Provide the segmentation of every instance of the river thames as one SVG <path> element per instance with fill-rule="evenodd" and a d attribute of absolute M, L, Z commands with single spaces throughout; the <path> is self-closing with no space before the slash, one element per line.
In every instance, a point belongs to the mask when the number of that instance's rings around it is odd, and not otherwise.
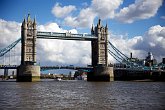
<path fill-rule="evenodd" d="M 57 81 L 49 80 L 45 81 L 43 80 L 40 82 L 22 82 L 6 81 L 4 82 L 0 81 L 0 110 L 57 110 L 165 110 L 165 82 L 148 82 L 126 81 L 102 82 L 98 82 L 76 81 Z"/>

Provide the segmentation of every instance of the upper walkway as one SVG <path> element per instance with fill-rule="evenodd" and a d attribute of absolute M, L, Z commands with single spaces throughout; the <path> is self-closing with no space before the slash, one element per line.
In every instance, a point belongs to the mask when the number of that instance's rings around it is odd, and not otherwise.
<path fill-rule="evenodd" d="M 91 41 L 96 39 L 98 38 L 90 34 L 73 34 L 68 32 L 64 33 L 50 32 L 45 32 L 37 31 L 37 38 L 44 39 L 54 39 L 69 40 L 74 40 L 87 41 Z"/>

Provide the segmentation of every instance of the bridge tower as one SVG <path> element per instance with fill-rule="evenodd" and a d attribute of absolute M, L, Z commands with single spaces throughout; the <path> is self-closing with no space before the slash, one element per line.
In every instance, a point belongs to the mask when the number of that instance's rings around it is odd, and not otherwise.
<path fill-rule="evenodd" d="M 93 27 L 93 24 L 91 30 L 91 34 L 95 36 L 96 38 L 97 36 L 97 39 L 92 41 L 91 40 L 91 44 L 92 50 L 91 48 L 92 58 L 92 66 L 94 67 L 94 71 L 93 72 L 88 74 L 88 79 L 86 80 L 91 81 L 109 81 L 113 80 L 114 75 L 113 74 L 113 67 L 109 67 L 108 64 L 108 28 L 107 23 L 105 27 L 104 28 L 101 24 L 101 19 L 99 19 L 97 26 Z"/>
<path fill-rule="evenodd" d="M 27 82 L 35 81 L 39 81 L 40 79 L 40 67 L 36 65 L 36 40 L 37 36 L 36 21 L 34 18 L 33 22 L 30 17 L 30 14 L 28 14 L 27 21 L 25 18 L 23 22 L 22 21 L 21 32 L 21 65 L 18 67 L 17 72 L 17 80 L 18 82 L 23 81 L 29 81 Z"/>

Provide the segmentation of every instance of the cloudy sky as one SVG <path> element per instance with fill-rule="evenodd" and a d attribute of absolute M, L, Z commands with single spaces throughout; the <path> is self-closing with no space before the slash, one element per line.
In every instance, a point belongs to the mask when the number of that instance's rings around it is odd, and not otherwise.
<path fill-rule="evenodd" d="M 162 0 L 90 0 L 26 0 L 0 0 L 0 49 L 4 48 L 16 40 L 21 37 L 20 32 L 21 27 L 20 27 L 24 17 L 27 17 L 27 14 L 30 13 L 32 18 L 36 17 L 38 26 L 37 29 L 41 31 L 62 32 L 70 31 L 73 33 L 90 33 L 90 29 L 92 24 L 96 25 L 100 17 L 102 20 L 102 25 L 108 24 L 109 32 L 109 40 L 120 50 L 129 57 L 130 52 L 134 53 L 132 57 L 145 58 L 150 50 L 158 61 L 161 61 L 162 57 L 165 57 L 165 13 L 163 12 L 165 9 L 165 2 Z M 91 63 L 91 46 L 90 42 L 81 41 L 71 41 L 53 40 L 37 39 L 37 61 L 42 65 L 86 65 Z M 10 59 L 11 64 L 20 64 L 20 44 L 12 51 L 11 56 L 17 56 Z M 109 62 L 115 62 L 115 61 L 109 54 Z M 0 57 L 0 63 L 3 64 L 4 62 L 4 58 Z M 8 54 L 6 56 L 6 63 L 9 61 Z"/>

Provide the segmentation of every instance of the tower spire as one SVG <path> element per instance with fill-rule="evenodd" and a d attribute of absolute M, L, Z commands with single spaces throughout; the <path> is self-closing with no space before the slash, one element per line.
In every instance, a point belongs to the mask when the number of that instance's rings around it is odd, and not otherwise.
<path fill-rule="evenodd" d="M 23 23 L 26 23 L 26 19 L 24 17 Z"/>
<path fill-rule="evenodd" d="M 30 21 L 30 13 L 28 13 L 27 21 Z"/>
<path fill-rule="evenodd" d="M 101 19 L 99 18 L 97 26 L 99 29 L 101 26 Z"/>
<path fill-rule="evenodd" d="M 36 24 L 36 17 L 35 15 L 33 24 Z"/>
<path fill-rule="evenodd" d="M 101 19 L 99 18 L 98 24 L 101 25 Z"/>
<path fill-rule="evenodd" d="M 107 21 L 106 22 L 105 31 L 108 32 L 108 28 Z"/>
<path fill-rule="evenodd" d="M 24 19 L 22 23 L 22 27 L 25 28 L 27 27 L 27 23 L 25 17 L 24 18 Z"/>
<path fill-rule="evenodd" d="M 94 28 L 92 23 L 91 34 L 94 34 Z"/>
<path fill-rule="evenodd" d="M 37 25 L 36 21 L 36 17 L 34 17 L 33 26 L 34 29 L 36 29 L 36 25 Z"/>
<path fill-rule="evenodd" d="M 108 28 L 107 24 L 107 20 L 106 22 L 106 24 L 105 28 Z"/>

